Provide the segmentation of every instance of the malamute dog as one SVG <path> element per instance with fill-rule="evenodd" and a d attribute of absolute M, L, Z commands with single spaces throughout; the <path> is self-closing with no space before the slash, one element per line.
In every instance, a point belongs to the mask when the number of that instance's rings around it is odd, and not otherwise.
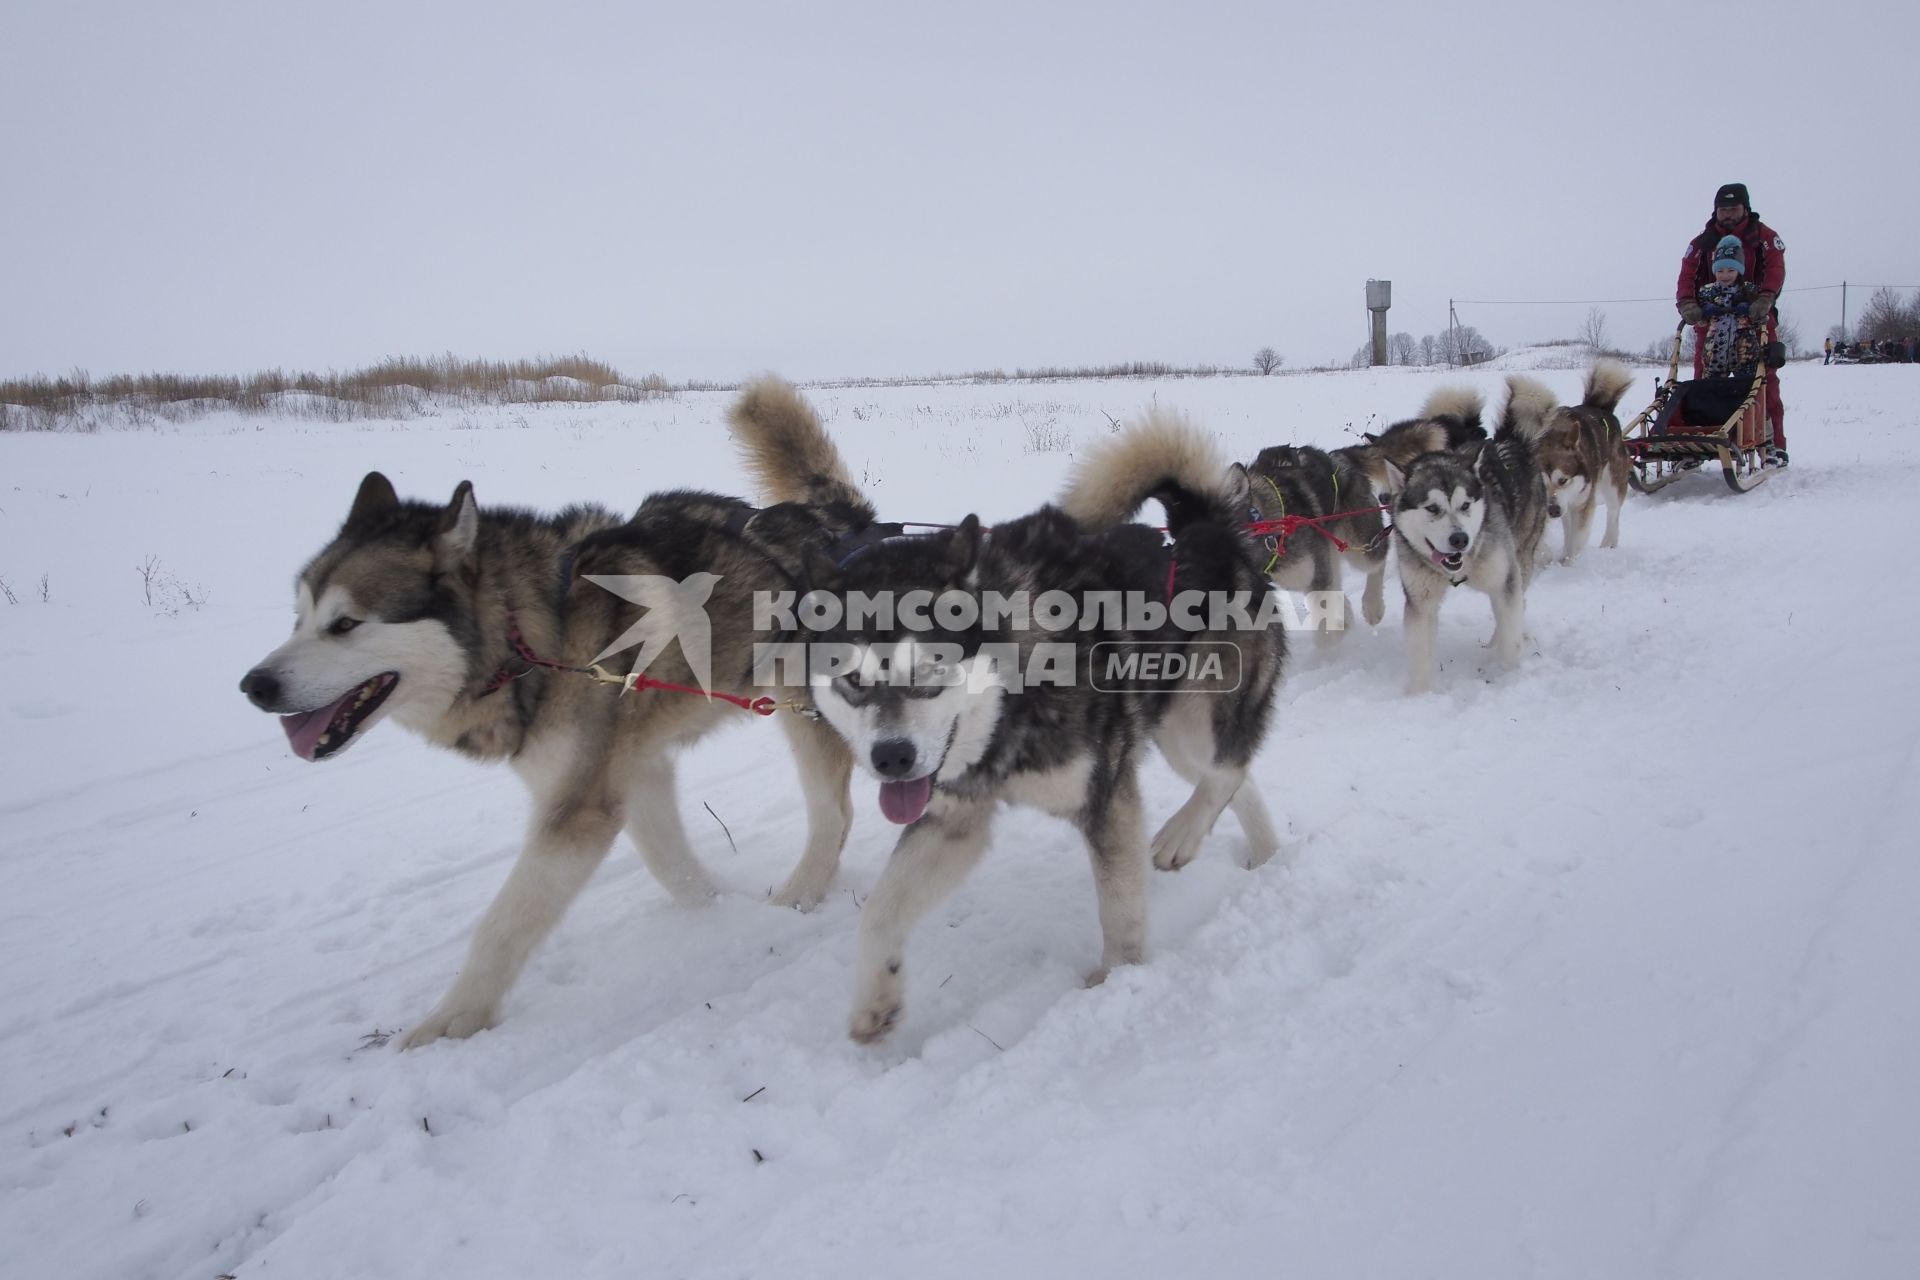
<path fill-rule="evenodd" d="M 1390 462 L 1386 464 L 1395 499 L 1393 515 L 1397 564 L 1405 596 L 1405 622 L 1410 654 L 1409 693 L 1425 693 L 1432 689 L 1439 606 L 1450 587 L 1467 583 L 1492 599 L 1496 625 L 1492 645 L 1502 665 L 1517 666 L 1523 641 L 1525 593 L 1532 576 L 1547 517 L 1545 485 L 1532 448 L 1555 404 L 1551 391 L 1530 377 L 1509 375 L 1507 400 L 1494 439 L 1421 454 L 1403 469 Z"/>
<path fill-rule="evenodd" d="M 1031 805 L 1074 821 L 1090 846 L 1103 942 L 1096 982 L 1112 967 L 1142 960 L 1146 941 L 1144 886 L 1147 859 L 1170 870 L 1192 859 L 1223 809 L 1232 805 L 1257 865 L 1277 848 L 1272 823 L 1246 772 L 1266 730 L 1285 654 L 1281 627 L 1181 629 L 1173 612 L 1151 629 L 1129 629 L 1109 615 L 1096 630 L 1049 631 L 1034 612 L 933 611 L 915 628 L 901 615 L 809 630 L 813 649 L 846 657 L 837 675 L 815 669 L 809 691 L 813 706 L 850 745 L 855 761 L 877 781 L 882 813 L 905 828 L 861 914 L 857 986 L 849 1033 L 860 1042 L 878 1041 L 894 1027 L 904 1008 L 904 947 L 913 923 L 959 883 L 987 848 L 995 812 L 1003 802 Z M 987 531 L 975 517 L 929 536 L 884 541 L 841 565 L 817 565 L 812 580 L 845 600 L 1036 600 L 1053 591 L 1085 605 L 1097 593 L 1134 593 L 1157 602 L 1174 592 L 1236 593 L 1258 607 L 1269 592 L 1258 550 L 1243 534 L 1249 506 L 1245 471 L 1226 467 L 1207 439 L 1177 420 L 1155 416 L 1086 457 L 1061 502 Z M 1137 776 L 1142 755 L 1154 743 L 1195 790 L 1149 842 Z M 759 462 L 779 498 L 805 498 L 816 491 L 803 470 Z M 1154 528 L 1124 523 L 1151 496 L 1165 505 L 1173 546 Z M 1065 649 L 1066 680 L 1031 679 L 1050 643 Z M 1130 647 L 1154 653 L 1164 679 L 1142 663 L 1113 666 L 1111 655 Z"/>
<path fill-rule="evenodd" d="M 1361 608 L 1369 625 L 1377 625 L 1384 616 L 1384 581 L 1388 546 L 1374 483 L 1351 454 L 1334 454 L 1309 446 L 1285 445 L 1263 449 L 1248 468 L 1254 517 L 1270 521 L 1290 514 L 1333 518 L 1313 528 L 1301 529 L 1269 553 L 1267 565 L 1270 576 L 1282 587 L 1296 591 L 1341 591 L 1341 559 L 1366 576 Z M 1315 642 L 1325 644 L 1343 634 L 1349 612 L 1342 594 L 1337 624 L 1325 618 Z M 1346 544 L 1343 552 L 1328 535 Z"/>
<path fill-rule="evenodd" d="M 801 571 L 799 548 L 758 539 L 746 530 L 754 511 L 741 500 L 687 491 L 654 495 L 627 522 L 602 509 L 575 507 L 554 516 L 480 506 L 464 481 L 446 505 L 401 500 L 378 472 L 366 476 L 337 535 L 298 575 L 293 636 L 246 674 L 240 688 L 261 709 L 279 714 L 293 751 L 307 761 L 337 756 L 388 716 L 429 741 L 483 761 L 507 760 L 532 792 L 532 813 L 523 851 L 474 935 L 465 964 L 447 995 L 403 1039 L 408 1048 L 492 1026 L 517 975 L 624 829 L 675 901 L 693 905 L 715 890 L 688 846 L 674 794 L 674 750 L 746 712 L 723 701 L 654 689 L 627 694 L 579 673 L 532 664 L 528 656 L 583 669 L 611 648 L 641 618 L 642 607 L 587 579 L 589 575 L 646 575 L 690 591 L 711 636 L 706 665 L 686 651 L 687 629 L 649 659 L 645 674 L 672 683 L 740 695 L 755 694 L 752 660 L 754 640 L 751 593 L 788 589 Z M 802 907 L 818 901 L 833 873 L 850 824 L 850 756 L 837 734 L 797 715 L 779 715 L 802 776 L 808 827 L 804 855 L 777 900 Z M 767 415 L 768 449 L 819 475 L 844 474 L 839 458 L 809 412 Z M 854 529 L 873 514 L 850 506 L 816 516 Z M 650 612 L 679 617 L 674 600 L 654 596 Z"/>
<path fill-rule="evenodd" d="M 1268 557 L 1268 568 L 1277 583 L 1292 591 L 1338 591 L 1340 556 L 1365 576 L 1361 613 L 1372 626 L 1384 618 L 1384 578 L 1388 550 L 1387 525 L 1381 510 L 1394 496 L 1389 469 L 1406 467 L 1418 455 L 1485 438 L 1480 394 L 1469 388 L 1440 388 L 1430 395 L 1417 418 L 1397 422 L 1380 433 L 1366 433 L 1365 442 L 1328 452 L 1308 446 L 1275 446 L 1262 450 L 1248 470 L 1254 518 L 1267 521 L 1289 514 L 1338 516 L 1321 527 L 1347 545 L 1342 552 L 1324 535 L 1305 529 Z M 1350 613 L 1342 594 L 1338 628 L 1322 619 L 1316 642 L 1326 644 L 1340 635 Z"/>
<path fill-rule="evenodd" d="M 1582 402 L 1576 406 L 1560 406 L 1548 420 L 1534 450 L 1547 486 L 1549 518 L 1561 519 L 1563 564 L 1571 564 L 1586 547 L 1597 500 L 1606 500 L 1608 522 L 1600 546 L 1607 549 L 1618 547 L 1621 511 L 1626 499 L 1631 462 L 1615 409 L 1632 382 L 1632 374 L 1618 362 L 1601 360 L 1586 375 Z"/>

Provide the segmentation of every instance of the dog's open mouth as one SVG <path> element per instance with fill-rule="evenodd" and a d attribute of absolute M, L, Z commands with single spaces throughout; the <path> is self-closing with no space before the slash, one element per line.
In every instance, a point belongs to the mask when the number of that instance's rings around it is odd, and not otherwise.
<path fill-rule="evenodd" d="M 1449 573 L 1459 572 L 1463 564 L 1464 552 L 1454 552 L 1447 555 L 1433 549 L 1430 553 L 1434 564 Z"/>
<path fill-rule="evenodd" d="M 294 753 L 302 759 L 315 762 L 337 753 L 349 744 L 366 721 L 388 698 L 398 682 L 397 673 L 387 672 L 376 676 L 351 690 L 335 702 L 307 712 L 280 716 L 281 723 Z"/>
<path fill-rule="evenodd" d="M 918 820 L 924 813 L 930 801 L 933 782 L 932 774 L 918 779 L 901 781 L 883 781 L 880 786 L 880 806 L 883 814 L 889 821 L 901 825 L 908 825 Z"/>

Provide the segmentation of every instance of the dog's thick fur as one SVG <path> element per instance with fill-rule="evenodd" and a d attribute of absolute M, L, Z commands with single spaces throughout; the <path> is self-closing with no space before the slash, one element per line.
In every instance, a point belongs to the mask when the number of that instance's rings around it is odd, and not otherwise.
<path fill-rule="evenodd" d="M 1145 864 L 1175 869 L 1193 858 L 1222 810 L 1231 804 L 1248 840 L 1248 863 L 1264 862 L 1278 846 L 1272 823 L 1246 771 L 1265 734 L 1285 652 L 1282 629 L 1186 632 L 1169 622 L 1150 631 L 1122 629 L 1111 617 L 1100 629 L 1059 634 L 1018 615 L 918 631 L 887 623 L 821 628 L 806 638 L 856 656 L 852 671 L 811 677 L 811 704 L 849 742 L 856 762 L 879 781 L 882 811 L 906 827 L 862 913 L 852 1037 L 866 1043 L 886 1036 L 903 1012 L 905 939 L 916 921 L 960 882 L 986 849 L 995 812 L 1003 801 L 1033 805 L 1075 822 L 1090 845 L 1103 943 L 1096 979 L 1145 955 Z M 1225 467 L 1206 438 L 1176 420 L 1154 416 L 1086 457 L 1060 502 L 985 532 L 971 515 L 954 530 L 878 543 L 842 565 L 816 565 L 814 582 L 846 597 L 963 592 L 978 600 L 1062 590 L 1083 603 L 1099 592 L 1133 592 L 1160 601 L 1171 572 L 1180 591 L 1245 593 L 1257 605 L 1268 590 L 1257 551 L 1241 532 L 1248 508 L 1245 472 Z M 1234 643 L 1241 653 L 1236 682 L 1201 672 L 1170 684 L 1142 678 L 1093 681 L 1102 642 L 1152 643 L 1164 651 L 1199 652 L 1202 644 Z M 1189 801 L 1148 841 L 1137 776 L 1142 754 L 1154 742 L 1195 789 Z M 1071 644 L 1072 683 L 1021 684 L 994 661 L 1016 652 L 1022 675 L 1047 644 Z M 1124 522 L 1151 496 L 1164 504 L 1176 542 L 1169 552 L 1157 530 Z M 763 458 L 756 465 L 769 478 L 786 470 Z M 797 492 L 813 493 L 809 477 L 791 477 Z"/>
<path fill-rule="evenodd" d="M 1481 420 L 1483 401 L 1472 388 L 1448 387 L 1431 392 L 1418 417 L 1397 422 L 1378 433 L 1366 433 L 1364 442 L 1329 452 L 1308 446 L 1273 446 L 1262 450 L 1248 469 L 1254 518 L 1272 520 L 1291 515 L 1339 517 L 1320 527 L 1347 545 L 1342 553 L 1330 539 L 1310 529 L 1297 531 L 1282 547 L 1269 550 L 1268 569 L 1275 582 L 1292 591 L 1340 592 L 1342 558 L 1365 577 L 1361 612 L 1370 625 L 1378 625 L 1385 614 L 1384 583 L 1388 545 L 1385 519 L 1379 508 L 1390 503 L 1394 493 L 1389 473 L 1405 467 L 1421 454 L 1487 438 Z M 1331 608 L 1317 620 L 1316 642 L 1323 645 L 1339 638 L 1352 612 L 1340 594 L 1337 621 Z"/>
<path fill-rule="evenodd" d="M 1258 519 L 1273 520 L 1290 514 L 1327 518 L 1313 529 L 1301 529 L 1269 555 L 1269 572 L 1276 583 L 1291 591 L 1340 592 L 1342 559 L 1366 577 L 1361 609 L 1369 625 L 1377 625 L 1384 617 L 1384 581 L 1388 551 L 1384 516 L 1378 508 L 1375 485 L 1352 453 L 1330 453 L 1314 447 L 1285 445 L 1263 449 L 1249 467 L 1253 512 Z M 1316 643 L 1324 644 L 1342 636 L 1351 613 L 1342 594 L 1337 616 L 1330 609 L 1316 632 Z M 1327 534 L 1347 545 L 1342 552 Z"/>
<path fill-rule="evenodd" d="M 1443 387 L 1431 392 L 1417 417 L 1396 422 L 1379 433 L 1365 433 L 1364 443 L 1336 450 L 1333 454 L 1364 474 L 1371 489 L 1386 502 L 1393 494 L 1389 470 L 1402 472 L 1423 453 L 1453 449 L 1488 437 L 1482 422 L 1484 403 L 1479 391 L 1469 387 Z"/>
<path fill-rule="evenodd" d="M 802 571 L 800 544 L 755 537 L 747 527 L 753 511 L 741 500 L 682 490 L 652 496 L 627 522 L 604 510 L 574 507 L 556 517 L 480 506 L 464 481 L 446 506 L 400 500 L 383 475 L 367 475 L 339 532 L 297 578 L 295 634 L 250 671 L 240 686 L 257 706 L 282 715 L 295 752 L 314 760 L 342 751 L 387 715 L 427 739 L 478 760 L 507 760 L 532 792 L 532 814 L 523 851 L 476 931 L 458 981 L 402 1041 L 412 1047 L 490 1027 L 521 969 L 625 828 L 674 900 L 693 905 L 712 896 L 715 887 L 690 850 L 674 794 L 674 750 L 745 712 L 724 702 L 665 691 L 620 692 L 581 675 L 527 665 L 509 645 L 514 626 L 535 655 L 580 668 L 590 664 L 640 619 L 642 608 L 587 580 L 588 575 L 650 575 L 712 589 L 703 603 L 711 634 L 710 679 L 714 691 L 753 695 L 753 642 L 752 593 L 788 589 Z M 805 853 L 777 900 L 804 907 L 818 901 L 833 873 L 850 824 L 850 758 L 838 735 L 797 715 L 781 716 L 808 797 Z M 759 423 L 764 453 L 802 474 L 844 478 L 844 467 L 802 405 L 786 415 L 739 411 Z M 682 685 L 697 685 L 697 672 L 676 644 L 652 658 L 646 674 Z M 872 517 L 855 499 L 815 513 L 815 524 L 855 527 Z"/>
<path fill-rule="evenodd" d="M 1633 381 L 1631 371 L 1615 361 L 1597 361 L 1586 375 L 1581 404 L 1556 408 L 1535 445 L 1536 457 L 1546 482 L 1549 518 L 1561 519 L 1563 564 L 1572 564 L 1587 546 L 1596 503 L 1604 498 L 1607 508 L 1607 527 L 1599 545 L 1607 550 L 1618 546 L 1621 514 L 1628 492 L 1631 461 L 1615 409 Z"/>
<path fill-rule="evenodd" d="M 1492 601 L 1496 624 L 1492 644 L 1500 664 L 1511 667 L 1519 662 L 1524 633 L 1524 607 L 1547 517 L 1545 485 L 1533 449 L 1556 405 L 1550 390 L 1529 377 L 1509 375 L 1507 399 L 1494 438 L 1423 453 L 1404 468 L 1387 462 L 1387 479 L 1396 494 L 1393 517 L 1396 560 L 1405 596 L 1405 623 L 1410 655 L 1409 693 L 1425 693 L 1433 687 L 1439 604 L 1451 586 L 1465 584 L 1486 593 Z"/>

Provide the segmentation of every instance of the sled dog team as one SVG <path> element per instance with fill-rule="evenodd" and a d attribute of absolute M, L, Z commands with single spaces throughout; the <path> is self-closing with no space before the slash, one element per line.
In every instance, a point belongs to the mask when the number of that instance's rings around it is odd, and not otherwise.
<path fill-rule="evenodd" d="M 1085 453 L 1056 502 L 987 530 L 975 517 L 919 537 L 879 522 L 811 407 L 792 387 L 771 378 L 748 386 L 728 417 L 763 504 L 688 489 L 653 494 L 629 517 L 587 506 L 550 515 L 481 505 L 464 481 L 445 505 L 402 499 L 379 472 L 365 477 L 338 532 L 297 576 L 294 633 L 241 680 L 251 702 L 280 716 L 292 750 L 307 761 L 335 756 L 388 716 L 432 742 L 480 760 L 507 760 L 532 793 L 526 841 L 444 998 L 403 1037 L 407 1048 L 493 1026 L 514 980 L 624 830 L 675 901 L 698 905 L 716 892 L 682 828 L 675 791 L 675 752 L 759 700 L 780 722 L 800 776 L 807 828 L 799 860 L 773 901 L 801 909 L 817 906 L 833 881 L 853 817 L 853 776 L 862 773 L 901 835 L 860 915 L 851 1036 L 872 1043 L 895 1027 L 905 1008 L 907 940 L 916 921 L 956 887 L 986 850 L 1002 803 L 1028 804 L 1072 821 L 1089 846 L 1103 947 L 1089 982 L 1145 957 L 1147 863 L 1174 871 L 1194 858 L 1224 810 L 1232 809 L 1255 867 L 1278 851 L 1276 828 L 1248 771 L 1269 727 L 1286 651 L 1286 631 L 1201 609 L 1099 612 L 1072 633 L 1063 679 L 1020 680 L 1061 638 L 1028 610 L 776 616 L 755 603 L 785 593 L 829 592 L 844 599 L 1124 595 L 1145 600 L 1268 600 L 1268 585 L 1339 593 L 1343 562 L 1365 574 L 1364 618 L 1381 622 L 1389 542 L 1405 593 L 1411 692 L 1432 687 L 1438 607 L 1449 586 L 1467 584 L 1492 598 L 1497 659 L 1519 660 L 1526 595 L 1550 516 L 1563 520 L 1565 560 L 1584 549 L 1597 502 L 1608 504 L 1604 547 L 1617 545 L 1628 463 L 1614 411 L 1629 382 L 1623 367 L 1603 361 L 1589 372 L 1581 405 L 1558 406 L 1544 385 L 1515 375 L 1490 438 L 1474 392 L 1438 391 L 1416 417 L 1343 450 L 1280 446 L 1230 466 L 1207 435 L 1158 411 Z M 699 607 L 704 641 L 645 648 L 646 687 L 623 696 L 589 672 L 674 591 Z M 1154 748 L 1193 791 L 1155 830 L 1139 794 L 1142 758 Z M 756 656 L 769 644 L 834 655 L 795 688 L 778 688 Z M 1319 521 L 1267 542 L 1248 528 L 1289 514 Z M 1102 656 L 1133 649 L 1166 659 L 1164 668 L 1100 666 Z M 1131 521 L 1150 498 L 1166 509 L 1166 532 Z"/>

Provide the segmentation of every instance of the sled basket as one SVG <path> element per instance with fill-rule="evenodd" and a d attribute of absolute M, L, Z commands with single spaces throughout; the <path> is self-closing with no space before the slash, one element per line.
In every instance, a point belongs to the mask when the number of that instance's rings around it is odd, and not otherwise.
<path fill-rule="evenodd" d="M 1676 332 L 1667 376 L 1656 391 L 1653 402 L 1624 428 L 1625 442 L 1633 468 L 1628 480 L 1634 489 L 1647 494 L 1667 486 L 1711 459 L 1719 459 L 1725 481 L 1736 492 L 1750 492 L 1779 468 L 1770 463 L 1773 439 L 1763 393 L 1765 368 L 1761 360 L 1733 375 L 1681 381 L 1678 377 L 1685 323 Z"/>

